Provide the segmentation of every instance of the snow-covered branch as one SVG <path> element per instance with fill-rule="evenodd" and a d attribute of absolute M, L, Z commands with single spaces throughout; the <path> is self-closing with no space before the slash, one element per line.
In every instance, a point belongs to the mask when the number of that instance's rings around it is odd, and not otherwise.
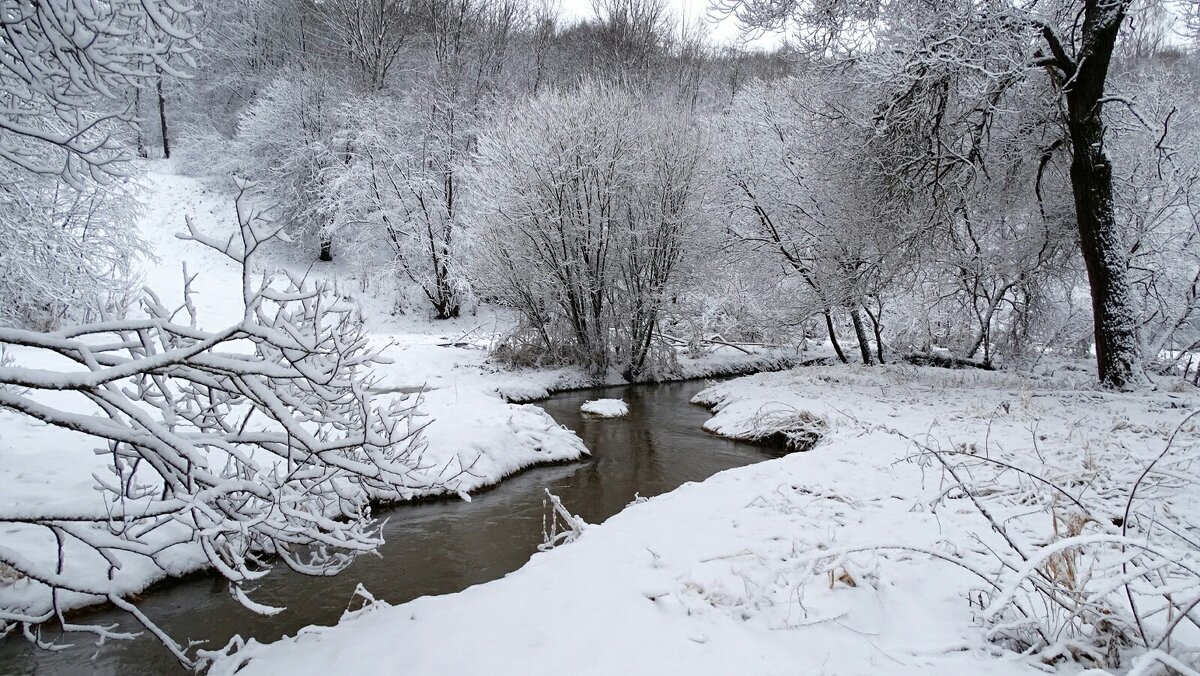
<path fill-rule="evenodd" d="M 109 473 L 94 475 L 104 503 L 87 507 L 0 511 L 0 521 L 50 533 L 57 541 L 57 561 L 32 560 L 9 548 L 0 548 L 0 563 L 49 589 L 49 604 L 40 612 L 0 607 L 0 622 L 26 626 L 25 634 L 36 637 L 38 623 L 56 620 L 66 629 L 89 632 L 103 638 L 122 638 L 105 628 L 73 626 L 63 618 L 61 598 L 69 592 L 111 602 L 131 613 L 188 665 L 194 660 L 113 587 L 114 573 L 138 558 L 166 570 L 166 559 L 178 547 L 199 547 L 208 564 L 229 580 L 233 596 L 254 611 L 273 612 L 248 598 L 243 585 L 266 574 L 275 559 L 303 574 L 332 575 L 382 543 L 370 510 L 372 501 L 402 499 L 437 488 L 421 467 L 422 444 L 415 402 L 407 397 L 379 404 L 369 394 L 369 370 L 379 358 L 370 348 L 355 307 L 343 301 L 333 286 L 290 277 L 278 284 L 268 279 L 247 295 L 244 320 L 215 333 L 196 328 L 190 288 L 185 288 L 185 308 L 194 320 L 185 326 L 151 293 L 143 304 L 147 318 L 89 325 L 48 334 L 5 328 L 0 344 L 69 358 L 78 369 L 69 373 L 0 365 L 0 407 L 97 440 L 110 460 Z M 235 246 L 219 242 L 191 228 L 190 238 L 213 245 L 249 269 L 248 256 L 276 231 L 246 214 Z M 91 415 L 48 404 L 39 393 L 65 389 L 77 391 L 92 404 Z"/>

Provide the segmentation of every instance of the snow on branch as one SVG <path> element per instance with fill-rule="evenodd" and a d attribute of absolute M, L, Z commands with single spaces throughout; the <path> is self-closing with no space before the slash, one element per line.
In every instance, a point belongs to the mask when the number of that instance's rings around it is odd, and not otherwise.
<path fill-rule="evenodd" d="M 40 643 L 38 624 L 56 620 L 67 631 L 91 632 L 101 640 L 129 637 L 111 627 L 75 626 L 63 617 L 65 595 L 87 595 L 129 611 L 187 666 L 196 663 L 188 649 L 170 638 L 118 591 L 113 577 L 133 560 L 144 560 L 169 573 L 169 561 L 179 547 L 199 547 L 207 564 L 228 579 L 233 597 L 257 613 L 278 612 L 247 597 L 245 584 L 264 576 L 276 560 L 302 574 L 332 575 L 346 568 L 358 554 L 374 551 L 382 542 L 370 503 L 447 490 L 452 478 L 438 478 L 420 462 L 424 446 L 415 401 L 406 397 L 379 404 L 370 396 L 369 369 L 381 358 L 370 349 L 360 316 L 330 285 L 293 277 L 251 285 L 249 258 L 261 243 L 281 233 L 258 213 L 243 208 L 247 185 L 239 197 L 239 234 L 224 243 L 189 226 L 189 238 L 218 249 L 244 266 L 245 312 L 242 322 L 215 333 L 198 329 L 187 274 L 183 307 L 169 310 L 150 292 L 143 304 L 147 317 L 80 326 L 47 334 L 6 328 L 0 334 L 0 348 L 15 346 L 64 357 L 74 362 L 76 371 L 58 372 L 0 364 L 0 407 L 96 439 L 110 461 L 107 472 L 94 475 L 103 503 L 0 511 L 0 522 L 52 535 L 58 555 L 47 561 L 0 546 L 0 568 L 48 588 L 48 602 L 38 610 L 0 607 L 4 633 L 22 625 L 25 635 Z M 79 391 L 94 408 L 90 413 L 45 403 L 38 393 L 65 389 Z M 192 319 L 185 325 L 174 320 L 182 312 Z"/>
<path fill-rule="evenodd" d="M 28 172 L 61 176 L 68 184 L 79 186 L 114 172 L 114 164 L 121 160 L 121 144 L 114 136 L 117 126 L 135 123 L 135 113 L 124 99 L 126 90 L 169 76 L 180 77 L 193 65 L 192 52 L 199 47 L 200 10 L 192 3 L 179 0 L 42 0 L 0 0 L 0 15 L 5 37 L 0 43 L 0 97 L 6 103 L 0 111 L 0 158 Z"/>

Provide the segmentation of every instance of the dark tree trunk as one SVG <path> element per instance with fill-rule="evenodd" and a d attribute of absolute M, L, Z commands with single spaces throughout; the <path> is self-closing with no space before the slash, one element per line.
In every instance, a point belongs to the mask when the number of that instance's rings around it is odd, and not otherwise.
<path fill-rule="evenodd" d="M 320 250 L 319 259 L 324 262 L 330 262 L 333 260 L 332 251 L 332 237 L 326 236 L 322 236 L 320 244 Z"/>
<path fill-rule="evenodd" d="M 876 344 L 876 357 L 879 364 L 886 364 L 884 343 L 882 335 L 882 307 L 878 317 L 869 308 L 864 305 L 863 308 L 871 322 Z"/>
<path fill-rule="evenodd" d="M 863 321 L 858 307 L 854 307 L 851 311 L 851 318 L 855 333 L 859 344 L 859 348 L 862 359 L 864 365 L 872 365 L 872 358 L 870 348 L 870 341 L 867 335 Z"/>
<path fill-rule="evenodd" d="M 460 306 L 456 303 L 445 301 L 435 305 L 435 319 L 450 319 L 460 317 Z"/>
<path fill-rule="evenodd" d="M 1070 171 L 1082 252 L 1090 283 L 1099 379 L 1107 386 L 1123 388 L 1131 384 L 1138 350 L 1134 315 L 1126 275 L 1126 262 L 1113 205 L 1112 167 L 1104 151 L 1105 126 L 1102 115 L 1104 90 L 1114 45 L 1129 2 L 1086 0 L 1080 51 L 1068 74 L 1070 78 L 1066 90 L 1068 109 L 1067 124 L 1071 140 L 1073 157 Z"/>
<path fill-rule="evenodd" d="M 842 363 L 848 363 L 848 360 L 838 340 L 834 324 L 829 310 L 825 310 L 824 315 L 830 340 L 835 352 Z"/>
<path fill-rule="evenodd" d="M 166 108 L 166 103 L 163 90 L 163 74 L 161 68 L 156 66 L 157 75 L 156 86 L 162 145 L 164 158 L 170 158 L 170 146 Z"/>
<path fill-rule="evenodd" d="M 139 157 L 146 159 L 149 157 L 145 142 L 144 125 L 139 122 L 136 127 L 136 150 Z M 139 87 L 134 87 L 134 117 L 140 120 L 142 107 L 140 94 L 141 90 Z"/>

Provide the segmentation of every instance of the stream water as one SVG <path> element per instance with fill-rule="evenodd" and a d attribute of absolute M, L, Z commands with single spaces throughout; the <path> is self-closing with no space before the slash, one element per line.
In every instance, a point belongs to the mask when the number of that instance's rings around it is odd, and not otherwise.
<path fill-rule="evenodd" d="M 541 544 L 544 487 L 561 497 L 566 507 L 589 523 L 599 523 L 623 509 L 638 495 L 647 497 L 667 492 L 687 482 L 700 481 L 720 471 L 761 461 L 775 454 L 770 449 L 721 439 L 701 430 L 710 413 L 688 401 L 704 384 L 696 381 L 563 392 L 539 403 L 560 423 L 576 431 L 594 455 L 576 463 L 533 468 L 475 496 L 473 501 L 445 500 L 393 507 L 380 514 L 387 519 L 382 557 L 363 556 L 336 578 L 310 578 L 279 568 L 261 581 L 251 596 L 259 602 L 288 609 L 270 618 L 253 614 L 231 599 L 221 578 L 208 573 L 158 585 L 146 594 L 139 607 L 177 640 L 206 639 L 209 646 L 221 646 L 235 633 L 269 642 L 311 624 L 336 624 L 360 582 L 378 598 L 395 605 L 425 595 L 453 593 L 503 576 L 522 566 Z M 97 649 L 85 634 L 66 637 L 75 647 L 55 652 L 37 649 L 19 635 L 0 640 L 0 674 L 166 674 L 184 672 L 167 650 L 150 638 L 111 642 Z M 578 411 L 583 401 L 602 397 L 624 398 L 631 408 L 627 418 L 604 420 L 586 417 Z M 127 616 L 111 608 L 84 612 L 76 620 L 92 624 L 119 622 L 122 626 L 137 629 Z"/>

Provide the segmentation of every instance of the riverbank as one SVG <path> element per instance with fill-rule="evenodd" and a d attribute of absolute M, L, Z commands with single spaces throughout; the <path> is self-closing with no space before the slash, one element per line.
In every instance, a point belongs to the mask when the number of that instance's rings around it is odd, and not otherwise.
<path fill-rule="evenodd" d="M 597 384 L 577 369 L 508 370 L 490 361 L 489 346 L 513 326 L 514 319 L 502 310 L 483 305 L 473 315 L 435 323 L 416 310 L 404 314 L 394 307 L 392 291 L 355 270 L 338 265 L 314 266 L 290 249 L 279 247 L 267 251 L 260 267 L 286 269 L 313 277 L 337 278 L 346 295 L 361 306 L 371 341 L 391 363 L 381 364 L 373 374 L 377 400 L 384 406 L 393 397 L 419 397 L 426 447 L 420 463 L 425 470 L 409 497 L 468 496 L 532 466 L 573 461 L 588 453 L 578 436 L 555 423 L 540 407 L 526 403 L 559 391 Z M 169 307 L 182 302 L 182 265 L 198 275 L 191 285 L 201 328 L 217 329 L 239 321 L 240 272 L 226 257 L 174 235 L 185 230 L 184 216 L 191 216 L 200 230 L 221 240 L 236 230 L 233 196 L 172 172 L 169 164 L 156 163 L 148 176 L 148 206 L 140 221 L 142 235 L 157 258 L 140 262 L 143 277 Z M 106 475 L 108 456 L 95 454 L 96 441 L 84 435 L 53 428 L 0 409 L 0 514 L 65 513 L 103 505 L 94 475 Z M 68 538 L 63 574 L 121 596 L 133 595 L 166 578 L 191 574 L 206 567 L 207 559 L 196 544 L 188 542 L 170 547 L 154 561 L 134 555 L 119 556 L 120 566 L 109 575 L 109 562 Z M 692 378 L 784 367 L 792 361 L 789 354 L 776 351 L 750 354 L 724 346 L 699 359 L 680 355 L 681 377 Z M 12 555 L 53 565 L 60 545 L 49 529 L 0 522 L 0 547 Z M 0 609 L 37 617 L 51 607 L 49 587 L 0 569 Z M 54 370 L 76 368 L 68 361 L 18 349 L 9 354 L 17 365 Z M 97 413 L 82 397 L 69 393 L 47 393 L 38 397 L 45 404 L 88 415 Z M 60 610 L 76 609 L 102 602 L 103 597 L 63 593 L 57 598 Z M 164 543 L 179 535 L 169 524 L 150 535 Z"/>
<path fill-rule="evenodd" d="M 1030 376 L 896 366 L 871 368 L 835 366 L 758 375 L 716 384 L 694 398 L 716 409 L 706 429 L 737 437 L 801 412 L 824 424 L 823 436 L 810 451 L 730 471 L 631 507 L 567 545 L 536 555 L 515 574 L 459 593 L 353 613 L 335 628 L 307 628 L 298 637 L 268 645 L 252 644 L 216 665 L 213 673 L 390 673 L 399 663 L 407 673 L 645 673 L 1024 674 L 1081 671 L 1080 663 L 1061 660 L 1085 643 L 1062 617 L 1054 643 L 1026 653 L 996 625 L 987 579 L 1005 581 L 1005 566 L 1016 560 L 1004 538 L 1028 553 L 1081 533 L 1064 531 L 1076 511 L 1044 483 L 1074 487 L 1070 494 L 1093 510 L 1082 532 L 1112 533 L 1126 501 L 1120 487 L 1162 451 L 1167 438 L 1200 400 L 1192 390 L 1162 383 L 1158 389 L 1116 394 L 1091 387 L 1089 373 L 1066 370 Z M 1150 491 L 1159 517 L 1200 524 L 1200 503 L 1188 464 L 1173 463 Z M 930 453 L 961 454 L 951 465 L 971 473 L 970 501 Z M 1081 547 L 1074 562 L 1082 569 L 1108 570 L 1114 553 Z M 1154 658 L 1129 643 L 1123 661 L 1152 667 Z M 1196 427 L 1187 423 L 1178 432 L 1188 448 L 1197 441 Z M 1190 627 L 1176 635 L 1176 649 L 1197 640 Z M 1197 552 L 1179 548 L 1176 561 L 1193 560 Z"/>

